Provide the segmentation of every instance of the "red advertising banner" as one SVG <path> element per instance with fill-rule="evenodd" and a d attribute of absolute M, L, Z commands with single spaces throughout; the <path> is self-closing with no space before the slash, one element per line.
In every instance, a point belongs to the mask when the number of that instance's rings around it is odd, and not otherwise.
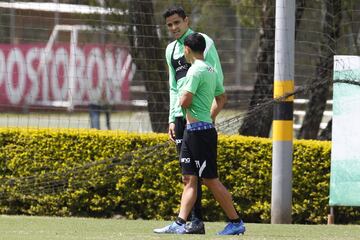
<path fill-rule="evenodd" d="M 62 44 L 53 46 L 49 52 L 45 52 L 45 45 L 27 44 L 20 45 L 0 44 L 0 104 L 2 107 L 21 106 L 34 106 L 38 105 L 47 106 L 56 106 L 55 103 L 62 102 L 68 103 L 72 106 L 94 103 L 120 104 L 129 99 L 129 87 L 135 71 L 135 66 L 127 49 L 113 46 L 85 45 L 79 47 L 71 54 L 69 45 Z"/>

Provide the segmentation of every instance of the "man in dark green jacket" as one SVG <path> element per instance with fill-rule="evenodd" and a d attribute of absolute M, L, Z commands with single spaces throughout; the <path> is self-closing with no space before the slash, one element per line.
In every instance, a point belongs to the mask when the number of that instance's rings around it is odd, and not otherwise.
<path fill-rule="evenodd" d="M 184 56 L 184 39 L 194 32 L 189 26 L 189 19 L 182 7 L 175 6 L 166 10 L 163 15 L 166 22 L 166 25 L 169 31 L 175 39 L 166 47 L 166 59 L 169 70 L 170 101 L 169 116 L 169 128 L 168 132 L 170 139 L 175 142 L 179 154 L 181 146 L 186 123 L 185 117 L 179 104 L 179 100 L 181 95 L 181 90 L 184 86 L 187 72 L 191 65 L 186 60 Z M 197 234 L 205 234 L 205 230 L 202 217 L 201 206 L 201 198 L 202 194 L 201 187 L 201 182 L 199 181 L 197 196 L 196 201 L 191 213 L 191 221 L 186 226 L 186 233 Z M 205 61 L 207 62 L 216 70 L 218 80 L 223 86 L 223 74 L 218 54 L 213 40 L 205 34 L 201 33 L 205 39 L 206 43 L 206 48 L 204 52 Z M 212 108 L 212 118 L 214 123 L 217 115 L 222 107 L 216 106 L 219 104 L 225 104 L 226 98 L 224 94 L 223 97 L 219 102 L 214 101 Z M 155 229 L 154 232 L 161 233 L 162 229 Z"/>

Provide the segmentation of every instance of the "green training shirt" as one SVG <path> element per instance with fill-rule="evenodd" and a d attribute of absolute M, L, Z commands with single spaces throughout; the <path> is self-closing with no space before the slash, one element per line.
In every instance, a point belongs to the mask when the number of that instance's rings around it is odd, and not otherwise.
<path fill-rule="evenodd" d="M 192 29 L 188 29 L 188 31 L 180 38 L 172 42 L 167 46 L 166 51 L 166 60 L 168 65 L 169 71 L 169 78 L 170 98 L 169 119 L 169 123 L 174 122 L 176 117 L 180 117 L 184 115 L 183 114 L 180 106 L 179 105 L 179 99 L 181 95 L 182 91 L 185 81 L 185 75 L 176 81 L 176 72 L 172 64 L 172 60 L 179 59 L 184 56 L 184 39 L 189 35 L 194 32 Z M 216 71 L 217 75 L 216 76 L 219 82 L 223 85 L 223 74 L 221 66 L 219 57 L 214 43 L 212 39 L 205 34 L 201 33 L 204 37 L 206 42 L 206 48 L 204 52 L 204 57 L 206 62 L 213 66 Z"/>
<path fill-rule="evenodd" d="M 202 60 L 195 60 L 187 72 L 185 85 L 182 91 L 187 91 L 193 94 L 192 101 L 190 105 L 186 110 L 192 117 L 200 121 L 212 123 L 211 112 L 210 112 L 212 104 L 214 97 L 220 95 L 224 92 L 224 88 L 222 83 L 218 79 L 216 71 L 211 65 L 207 63 Z"/>

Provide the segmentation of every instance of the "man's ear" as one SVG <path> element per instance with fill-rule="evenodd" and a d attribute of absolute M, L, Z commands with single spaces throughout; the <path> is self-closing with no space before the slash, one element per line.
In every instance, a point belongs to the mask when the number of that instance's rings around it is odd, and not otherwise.
<path fill-rule="evenodd" d="M 184 18 L 184 22 L 189 26 L 190 22 L 189 18 L 187 16 Z"/>
<path fill-rule="evenodd" d="M 184 46 L 184 54 L 186 61 L 186 62 L 191 63 L 190 57 L 191 59 L 190 54 L 191 56 L 191 51 L 192 51 L 190 47 L 186 46 Z"/>
<path fill-rule="evenodd" d="M 183 46 L 185 47 L 184 50 L 185 54 L 187 54 L 187 55 L 191 53 L 191 48 L 187 46 Z"/>

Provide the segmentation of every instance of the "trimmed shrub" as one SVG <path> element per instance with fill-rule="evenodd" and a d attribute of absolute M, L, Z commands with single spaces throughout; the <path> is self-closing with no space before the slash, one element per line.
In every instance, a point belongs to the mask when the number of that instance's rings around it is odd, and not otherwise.
<path fill-rule="evenodd" d="M 174 144 L 169 142 L 167 134 L 140 134 L 116 131 L 40 129 L 7 129 L 0 129 L 0 214 L 11 214 L 110 217 L 116 214 L 131 219 L 170 219 L 177 215 L 182 190 L 181 173 Z M 231 192 L 237 209 L 246 222 L 270 222 L 272 141 L 268 139 L 238 136 L 220 136 L 218 147 L 218 167 L 220 179 Z M 309 141 L 294 141 L 293 178 L 293 223 L 325 223 L 327 219 L 328 206 L 331 142 Z M 203 199 L 204 215 L 206 220 L 212 221 L 225 219 L 223 212 L 214 200 L 210 192 L 204 187 Z M 357 213 L 353 208 L 340 210 L 339 217 Z"/>

